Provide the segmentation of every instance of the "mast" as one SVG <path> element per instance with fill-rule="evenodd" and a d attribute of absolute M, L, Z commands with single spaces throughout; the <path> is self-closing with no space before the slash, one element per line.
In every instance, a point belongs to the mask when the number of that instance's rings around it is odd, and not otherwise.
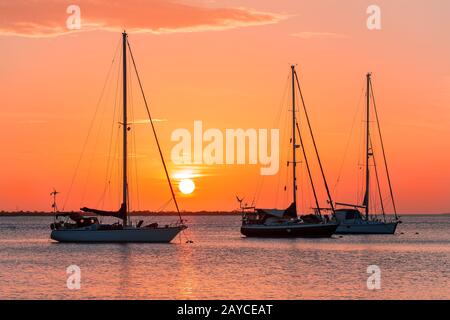
<path fill-rule="evenodd" d="M 128 41 L 126 41 L 129 51 L 131 59 L 134 69 L 139 85 L 142 95 L 147 113 L 151 126 L 153 133 L 163 166 L 164 170 L 170 190 L 172 195 L 172 199 L 175 205 L 179 218 L 180 223 L 183 223 L 182 217 L 179 208 L 178 204 L 168 171 L 161 148 L 160 144 L 153 121 L 148 104 L 144 91 L 143 87 L 136 64 L 131 47 Z"/>
<path fill-rule="evenodd" d="M 316 214 L 321 217 L 321 209 L 319 204 L 315 187 L 310 168 L 308 159 L 307 157 L 305 148 L 300 130 L 298 123 L 296 125 L 299 138 L 300 145 L 302 149 L 302 152 L 304 157 L 307 170 L 310 182 L 316 205 Z"/>
<path fill-rule="evenodd" d="M 54 188 L 53 187 L 53 191 L 49 194 L 53 197 L 52 209 L 53 207 L 53 212 L 55 215 L 58 210 L 56 200 L 56 195 L 60 193 Z"/>
<path fill-rule="evenodd" d="M 389 189 L 393 207 L 395 218 L 397 221 L 398 217 L 395 203 L 394 196 L 391 181 L 389 172 L 388 167 L 386 154 L 384 146 L 383 138 L 381 132 L 381 128 L 377 110 L 374 93 L 373 92 L 373 87 L 371 79 L 370 81 L 370 88 L 374 107 L 374 111 L 376 119 L 378 130 L 383 156 L 385 167 L 387 177 L 388 181 Z"/>
<path fill-rule="evenodd" d="M 295 133 L 296 128 L 295 99 L 295 66 L 291 64 L 292 80 L 292 152 L 293 174 L 293 203 L 296 209 L 297 198 L 296 189 L 297 189 L 296 180 L 296 131 Z"/>
<path fill-rule="evenodd" d="M 127 130 L 128 126 L 127 121 L 127 54 L 126 46 L 127 42 L 127 34 L 125 31 L 122 33 L 123 57 L 123 125 L 123 186 L 123 198 L 122 205 L 121 209 L 124 210 L 123 219 L 123 225 L 126 226 L 128 222 L 127 187 Z"/>
<path fill-rule="evenodd" d="M 366 77 L 367 77 L 367 89 L 366 96 L 367 100 L 366 121 L 366 164 L 365 185 L 366 183 L 364 201 L 363 205 L 365 206 L 365 216 L 367 221 L 369 218 L 369 194 L 370 178 L 369 176 L 370 172 L 369 168 L 370 146 L 370 85 L 371 73 L 369 72 Z"/>
<path fill-rule="evenodd" d="M 298 77 L 297 72 L 295 72 L 295 76 L 297 85 L 302 103 L 303 108 L 310 133 L 315 151 L 319 166 L 328 198 L 329 203 L 331 207 L 331 210 L 334 215 L 335 211 L 335 210 L 333 202 L 331 195 L 325 175 L 321 160 L 319 154 L 317 146 L 312 129 L 311 122 L 310 122 L 305 102 L 300 85 Z M 320 208 L 319 211 L 319 216 L 320 214 Z M 300 136 L 300 131 L 299 134 Z M 317 203 L 317 198 L 316 201 Z"/>

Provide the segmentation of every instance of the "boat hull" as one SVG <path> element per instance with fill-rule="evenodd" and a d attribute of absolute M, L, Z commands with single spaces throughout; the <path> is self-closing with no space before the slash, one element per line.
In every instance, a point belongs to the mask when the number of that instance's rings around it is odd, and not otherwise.
<path fill-rule="evenodd" d="M 159 228 L 140 228 L 116 230 L 97 230 L 75 229 L 67 229 L 53 230 L 51 233 L 51 239 L 60 242 L 85 243 L 169 243 L 186 227 L 178 226 L 177 227 Z"/>
<path fill-rule="evenodd" d="M 247 237 L 274 238 L 328 238 L 332 236 L 335 232 L 338 225 L 330 223 L 328 224 L 304 224 L 275 226 L 267 225 L 241 225 L 241 233 Z"/>
<path fill-rule="evenodd" d="M 339 225 L 336 231 L 336 234 L 395 234 L 396 229 L 399 222 L 391 222 L 387 223 L 381 222 L 361 222 L 359 223 L 343 223 Z"/>

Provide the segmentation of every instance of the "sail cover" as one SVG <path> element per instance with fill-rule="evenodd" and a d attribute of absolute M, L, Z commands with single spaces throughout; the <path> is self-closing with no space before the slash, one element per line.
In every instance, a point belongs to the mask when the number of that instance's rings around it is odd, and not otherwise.
<path fill-rule="evenodd" d="M 258 211 L 263 214 L 273 216 L 279 218 L 283 218 L 285 213 L 285 210 L 269 209 L 259 209 Z"/>
<path fill-rule="evenodd" d="M 293 218 L 297 218 L 297 211 L 296 204 L 294 201 L 285 211 L 285 216 L 288 217 Z"/>
<path fill-rule="evenodd" d="M 86 212 L 93 213 L 102 216 L 109 216 L 116 217 L 122 219 L 126 218 L 125 217 L 126 209 L 125 204 L 122 204 L 119 210 L 117 211 L 107 211 L 95 209 L 84 207 L 80 209 L 81 211 Z"/>
<path fill-rule="evenodd" d="M 259 212 L 268 215 L 273 216 L 279 218 L 297 218 L 297 214 L 296 207 L 295 203 L 292 203 L 288 208 L 284 210 L 270 209 L 258 209 Z"/>
<path fill-rule="evenodd" d="M 367 191 L 366 190 L 364 197 L 362 206 L 365 207 L 367 207 L 368 200 L 368 196 L 369 196 Z"/>

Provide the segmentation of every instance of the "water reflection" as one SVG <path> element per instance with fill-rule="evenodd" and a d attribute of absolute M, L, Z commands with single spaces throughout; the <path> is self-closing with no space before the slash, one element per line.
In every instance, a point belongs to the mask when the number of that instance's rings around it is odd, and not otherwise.
<path fill-rule="evenodd" d="M 317 240 L 299 239 L 274 240 L 270 239 L 248 239 L 241 237 L 239 231 L 240 217 L 189 217 L 189 238 L 195 242 L 187 245 L 185 237 L 170 244 L 59 244 L 49 241 L 47 218 L 23 218 L 9 217 L 0 221 L 0 294 L 1 298 L 60 299 L 259 299 L 391 299 L 422 298 L 439 299 L 450 298 L 450 239 L 448 232 L 450 225 L 450 217 L 404 217 L 405 223 L 401 225 L 401 233 L 395 236 L 358 236 Z M 367 267 L 374 264 L 382 269 L 382 290 L 370 291 L 366 288 Z M 66 284 L 66 267 L 72 264 L 80 266 L 82 273 L 81 290 L 68 290 Z M 17 225 L 15 229 L 2 227 L 3 223 L 7 225 Z"/>

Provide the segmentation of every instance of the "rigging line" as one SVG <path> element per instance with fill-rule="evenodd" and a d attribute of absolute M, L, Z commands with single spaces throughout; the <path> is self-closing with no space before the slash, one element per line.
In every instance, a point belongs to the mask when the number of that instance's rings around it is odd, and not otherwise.
<path fill-rule="evenodd" d="M 179 217 L 181 223 L 182 219 L 178 204 L 175 195 L 173 187 L 170 178 L 165 162 L 164 158 L 159 142 L 156 132 L 155 126 L 154 126 L 151 115 L 146 98 L 144 92 L 143 88 L 139 75 L 134 58 L 129 42 L 127 40 L 127 43 L 132 60 L 134 68 L 137 78 L 141 91 L 146 109 L 150 122 L 154 136 L 159 152 L 163 165 L 166 177 L 169 185 L 173 200 L 177 210 Z"/>
<path fill-rule="evenodd" d="M 172 201 L 174 199 L 170 198 L 169 200 L 164 203 L 158 208 L 156 212 L 160 212 L 166 208 Z"/>
<path fill-rule="evenodd" d="M 118 115 L 118 124 L 117 136 L 115 144 L 114 165 L 115 170 L 114 171 L 115 177 L 114 177 L 117 184 L 115 192 L 116 192 L 116 196 L 115 200 L 119 201 L 119 203 L 122 201 L 123 191 L 122 179 L 123 175 L 123 154 L 121 154 L 121 147 L 123 147 L 122 140 L 123 128 L 123 124 L 121 121 L 123 118 L 123 108 L 120 108 Z M 121 75 L 121 81 L 120 83 L 123 87 L 123 70 Z M 120 89 L 119 98 L 123 99 L 123 93 Z M 118 222 L 120 219 L 118 217 Z"/>
<path fill-rule="evenodd" d="M 301 137 L 300 125 L 296 122 L 297 130 L 299 133 L 300 139 L 302 144 L 305 145 L 304 152 L 305 161 L 305 165 L 303 165 L 303 161 L 299 161 L 300 191 L 302 198 L 302 212 L 306 213 L 308 209 L 313 207 L 311 197 L 311 192 L 316 200 L 315 203 L 316 203 L 315 207 L 319 207 L 318 203 L 318 199 L 316 195 L 315 188 L 312 183 L 313 179 L 312 173 L 310 174 L 311 170 L 309 168 L 309 161 L 307 166 L 306 163 L 306 144 L 303 144 L 303 137 Z M 297 104 L 296 106 L 299 111 L 300 109 L 298 102 L 298 98 L 296 102 Z M 300 113 L 299 113 L 298 119 L 302 118 Z M 321 213 L 318 214 L 321 215 Z"/>
<path fill-rule="evenodd" d="M 356 111 L 354 114 L 350 130 L 350 133 L 347 140 L 343 158 L 341 164 L 336 182 L 334 188 L 334 192 L 337 192 L 337 187 L 340 181 L 344 164 L 347 157 L 349 147 L 356 120 L 361 101 L 364 91 L 364 87 L 363 87 L 360 93 L 357 104 Z"/>
<path fill-rule="evenodd" d="M 264 181 L 263 176 L 259 175 L 257 179 L 256 187 L 255 192 L 253 197 L 251 206 L 254 206 L 259 200 L 260 195 L 264 184 Z"/>
<path fill-rule="evenodd" d="M 277 208 L 278 206 L 278 202 L 280 190 L 281 178 L 281 173 L 279 172 L 277 176 L 277 184 L 276 199 L 275 204 Z M 283 128 L 282 132 L 281 141 L 284 142 L 286 137 L 287 125 L 286 126 L 287 120 L 287 112 L 283 123 Z M 281 158 L 281 163 L 284 163 L 284 147 L 282 144 L 281 149 L 281 155 L 280 160 Z M 286 168 L 283 164 L 282 169 L 282 170 Z M 280 119 L 281 121 L 281 117 L 280 115 Z"/>
<path fill-rule="evenodd" d="M 119 41 L 116 47 L 116 49 L 108 71 L 102 88 L 101 93 L 97 102 L 96 107 L 94 114 L 94 115 L 89 126 L 88 133 L 85 140 L 83 144 L 82 151 L 76 165 L 74 174 L 72 177 L 66 197 L 63 204 L 62 211 L 64 211 L 66 205 L 73 187 L 74 182 L 76 178 L 79 167 L 87 145 L 88 140 L 93 127 L 93 124 L 96 118 L 97 113 L 102 99 L 104 94 L 105 90 L 111 71 L 116 58 L 118 49 L 119 47 L 120 41 Z"/>
<path fill-rule="evenodd" d="M 290 76 L 290 71 L 287 77 L 286 76 L 286 81 L 284 87 L 282 97 L 279 106 L 278 110 L 278 114 L 276 118 L 274 120 L 274 124 L 279 124 L 281 117 L 282 112 L 284 109 L 284 105 L 287 94 L 289 82 Z"/>
<path fill-rule="evenodd" d="M 362 116 L 363 120 L 360 123 L 358 135 L 359 139 L 358 138 L 358 143 L 359 149 L 357 165 L 358 169 L 358 174 L 356 184 L 358 187 L 357 194 L 357 198 L 355 199 L 355 203 L 361 203 L 364 201 L 360 200 L 364 197 L 365 191 L 365 174 L 364 170 L 365 166 L 363 158 L 365 158 L 365 141 L 366 121 L 364 120 L 364 116 Z"/>
<path fill-rule="evenodd" d="M 121 162 L 120 145 L 121 145 L 120 136 L 121 134 L 120 125 L 117 131 L 117 135 L 115 149 L 115 156 L 114 154 L 115 160 L 115 164 L 117 167 L 115 171 L 116 175 L 115 179 L 116 179 L 117 184 L 116 195 L 116 199 L 121 199 L 121 195 L 122 189 L 120 183 L 121 185 L 121 178 L 123 175 L 123 167 Z"/>
<path fill-rule="evenodd" d="M 308 125 L 313 144 L 318 161 L 318 162 L 322 176 L 325 186 L 328 198 L 331 208 L 333 215 L 335 212 L 334 206 L 328 185 L 320 158 L 318 150 L 313 133 L 311 125 L 307 111 L 306 106 L 304 99 L 299 82 L 298 76 L 296 71 L 294 69 L 294 73 L 297 85 L 301 99 L 305 115 Z"/>
<path fill-rule="evenodd" d="M 298 173 L 300 184 L 299 182 L 296 188 L 300 188 L 301 202 L 301 211 L 302 213 L 306 212 L 307 203 L 307 199 L 309 203 L 310 201 L 310 195 L 307 189 L 306 191 L 304 186 L 309 184 L 303 182 L 306 178 L 305 175 L 303 171 L 303 164 L 300 160 L 298 164 L 298 165 L 299 171 L 298 169 Z"/>
<path fill-rule="evenodd" d="M 91 175 L 93 164 L 96 157 L 96 153 L 99 149 L 97 147 L 99 144 L 101 134 L 103 129 L 104 123 L 104 116 L 107 109 L 106 107 L 107 103 L 104 103 L 100 110 L 101 114 L 99 120 L 98 119 L 99 124 L 95 126 L 97 130 L 94 141 L 94 147 L 92 152 L 91 152 L 87 171 L 85 183 L 83 185 L 82 194 L 80 202 L 81 207 L 85 199 L 87 192 L 89 195 L 89 191 L 91 191 L 91 187 L 89 182 Z M 108 97 L 111 90 L 111 84 L 109 84 L 106 89 L 106 96 Z"/>
<path fill-rule="evenodd" d="M 290 112 L 288 111 L 288 107 L 285 108 L 283 127 L 283 135 L 281 149 L 281 156 L 283 160 L 283 163 L 287 163 L 281 167 L 285 170 L 284 189 L 284 193 L 285 197 L 284 201 L 284 205 L 288 206 L 288 194 L 287 190 L 289 174 L 290 170 L 289 171 L 290 151 L 290 140 L 288 141 L 287 137 L 291 135 L 290 129 L 288 124 L 290 119 Z M 284 102 L 285 106 L 289 106 L 290 102 L 288 102 L 289 97 L 286 95 Z M 291 75 L 289 74 L 289 80 Z M 280 177 L 281 179 L 281 174 Z"/>
<path fill-rule="evenodd" d="M 302 151 L 305 161 L 305 163 L 307 170 L 311 186 L 315 201 L 317 208 L 318 215 L 321 216 L 319 203 L 318 200 L 312 176 L 308 160 L 303 142 L 302 137 L 298 123 L 299 122 L 296 122 L 296 126 L 299 138 L 300 146 L 301 144 Z"/>
<path fill-rule="evenodd" d="M 312 175 L 308 176 L 304 172 L 305 167 L 308 171 L 309 163 L 307 166 L 303 166 L 303 161 L 298 161 L 299 168 L 298 173 L 300 183 L 296 184 L 296 188 L 300 187 L 301 203 L 301 209 L 303 213 L 307 211 L 307 207 L 312 207 L 311 202 L 312 204 L 311 197 L 311 191 L 315 192 L 312 187 L 310 191 L 309 187 L 312 183 Z M 301 121 L 301 114 L 299 111 L 298 117 L 296 117 L 296 125 L 302 145 L 304 146 L 301 134 L 300 127 L 297 123 Z M 296 99 L 295 110 L 300 111 L 299 100 L 300 99 Z M 304 154 L 302 155 L 306 156 L 306 148 Z M 309 183 L 308 181 L 309 178 Z"/>
<path fill-rule="evenodd" d="M 285 175 L 283 191 L 284 191 L 284 198 L 282 195 L 281 204 L 283 206 L 288 206 L 288 197 L 287 199 L 288 191 L 288 178 L 289 168 L 288 170 L 289 162 L 289 147 L 290 143 L 287 145 L 288 128 L 288 124 L 287 126 L 289 116 L 289 112 L 285 111 L 284 115 L 284 119 L 282 125 L 282 139 L 281 137 L 282 145 L 280 146 L 281 150 L 281 163 L 285 163 L 288 165 L 281 165 L 281 171 L 278 175 L 277 188 L 277 199 L 276 204 L 278 204 L 278 194 L 280 189 L 279 186 L 280 185 L 283 172 L 284 169 Z M 289 103 L 285 100 L 289 99 L 285 91 L 283 99 L 283 109 L 287 110 L 287 108 L 285 109 L 284 108 Z M 289 83 L 291 71 L 289 74 L 287 81 L 286 90 L 287 92 L 287 86 Z M 281 115 L 280 118 L 281 121 Z"/>
<path fill-rule="evenodd" d="M 140 198 L 139 191 L 138 170 L 138 157 L 136 139 L 136 126 L 133 122 L 134 128 L 132 131 L 132 146 L 134 150 L 134 161 L 135 181 L 134 181 L 136 189 L 136 193 L 137 207 L 139 211 L 140 209 Z M 131 116 L 133 120 L 134 121 L 135 121 L 134 114 L 134 107 L 133 100 L 134 100 L 132 88 L 132 87 L 131 67 L 129 68 L 130 72 L 130 77 L 129 75 L 130 83 L 130 96 Z"/>
<path fill-rule="evenodd" d="M 281 167 L 285 170 L 284 187 L 284 205 L 289 206 L 288 199 L 288 184 L 290 171 L 289 167 L 290 155 L 290 144 L 292 140 L 291 135 L 290 129 L 288 125 L 290 118 L 290 114 L 288 106 L 285 111 L 285 116 L 283 126 L 284 126 L 283 135 L 282 146 L 281 144 L 282 152 L 282 158 L 286 164 Z M 286 105 L 290 104 L 286 101 L 285 101 Z M 289 98 L 286 96 L 286 100 Z M 289 140 L 286 138 L 290 137 Z"/>
<path fill-rule="evenodd" d="M 117 131 L 115 141 L 114 138 L 114 134 L 116 126 L 115 127 L 116 121 L 116 114 L 118 118 L 121 115 L 117 113 L 118 98 L 119 100 L 121 92 L 119 90 L 119 86 L 121 77 L 120 76 L 122 69 L 119 63 L 117 70 L 116 93 L 115 91 L 114 104 L 113 115 L 111 127 L 111 132 L 109 148 L 108 155 L 108 159 L 106 175 L 106 182 L 105 186 L 108 190 L 108 194 L 107 198 L 110 204 L 112 201 L 111 192 L 111 179 L 112 181 L 116 162 L 115 163 L 116 158 L 119 138 L 120 129 L 120 125 L 117 126 Z M 122 51 L 120 51 L 120 56 L 119 60 L 123 59 L 122 58 Z M 101 206 L 104 207 L 104 201 Z M 112 157 L 111 154 L 112 149 L 113 150 Z M 114 149 L 112 148 L 114 144 Z"/>
<path fill-rule="evenodd" d="M 390 196 L 385 195 L 383 198 L 384 199 L 384 203 L 389 204 L 391 201 Z"/>
<path fill-rule="evenodd" d="M 384 160 L 385 168 L 387 176 L 389 187 L 390 194 L 394 211 L 395 218 L 398 219 L 396 207 L 394 199 L 393 189 L 392 188 L 390 176 L 387 163 L 387 160 L 382 137 L 381 128 L 378 115 L 373 89 L 372 81 L 370 78 L 370 87 L 372 98 L 375 113 L 376 119 L 379 135 Z"/>
<path fill-rule="evenodd" d="M 363 160 L 363 149 L 360 149 L 360 152 L 358 162 L 358 170 L 359 174 L 357 179 L 358 179 L 357 183 L 358 187 L 358 195 L 357 199 L 355 203 L 362 203 L 365 193 L 365 165 L 362 164 Z M 364 144 L 362 141 L 364 140 L 362 134 L 360 135 L 359 144 L 360 146 Z M 361 133 L 362 131 L 362 127 L 364 126 L 361 126 Z"/>
<path fill-rule="evenodd" d="M 290 169 L 289 171 L 287 166 L 286 165 L 285 176 L 285 184 L 284 191 L 285 189 L 284 196 L 284 202 L 285 206 L 287 206 L 289 205 L 288 200 L 288 188 L 287 190 L 289 183 L 288 185 L 289 177 Z M 288 158 L 288 155 L 287 156 Z"/>
<path fill-rule="evenodd" d="M 136 130 L 134 114 L 134 107 L 133 86 L 133 82 L 131 74 L 132 74 L 131 69 L 131 64 L 130 60 L 127 60 L 128 65 L 127 69 L 128 73 L 127 77 L 128 81 L 128 85 L 129 101 L 131 120 L 129 123 L 131 130 L 130 129 L 131 145 L 130 143 L 131 149 L 131 154 L 132 156 L 130 170 L 134 169 L 135 173 L 134 178 L 132 172 L 130 175 L 130 182 L 129 184 L 131 188 L 135 188 L 136 192 L 129 192 L 132 194 L 136 194 L 136 199 L 134 199 L 128 195 L 130 199 L 129 206 L 132 209 L 134 205 L 134 200 L 136 200 L 137 204 L 136 208 L 139 210 L 140 209 L 139 202 L 139 196 L 138 185 L 137 178 L 138 180 L 137 169 L 137 161 L 136 140 L 136 136 L 135 132 Z"/>
<path fill-rule="evenodd" d="M 131 212 L 134 205 L 134 200 L 131 195 L 135 193 L 130 191 L 134 189 L 133 188 L 134 178 L 131 171 L 132 171 L 133 161 L 132 157 L 133 153 L 133 144 L 131 138 L 133 134 L 132 132 L 133 118 L 132 104 L 133 102 L 131 89 L 132 87 L 131 72 L 130 67 L 131 69 L 131 64 L 130 59 L 127 59 L 127 113 L 129 111 L 130 117 L 127 116 L 127 131 L 129 131 L 129 136 L 127 132 L 127 143 L 128 148 L 127 159 L 128 157 L 127 163 L 128 163 L 126 176 L 128 178 L 126 186 L 127 190 L 127 206 L 129 211 Z"/>
<path fill-rule="evenodd" d="M 111 177 L 114 164 L 114 158 L 111 158 L 111 154 L 113 142 L 115 124 L 117 108 L 117 101 L 119 94 L 119 84 L 121 67 L 122 66 L 118 65 L 117 72 L 116 91 L 115 89 L 114 101 L 113 114 L 110 132 L 110 138 L 108 150 L 108 158 L 106 170 L 104 194 L 106 194 L 107 189 L 110 190 L 111 184 Z M 105 198 L 103 198 L 101 205 L 102 208 L 104 208 L 104 204 Z M 119 61 L 122 57 L 122 52 L 120 51 Z"/>
<path fill-rule="evenodd" d="M 280 101 L 278 108 L 278 113 L 276 117 L 274 119 L 272 127 L 274 127 L 279 124 L 281 117 L 286 96 L 290 77 L 288 73 L 285 83 L 281 100 Z M 253 206 L 258 202 L 264 185 L 265 177 L 266 176 L 259 175 L 257 179 L 257 181 L 254 196 L 253 194 L 252 205 Z M 278 194 L 277 197 L 275 198 L 278 198 Z"/>
<path fill-rule="evenodd" d="M 384 205 L 381 191 L 379 177 L 377 168 L 376 164 L 376 160 L 374 155 L 372 139 L 370 139 L 370 144 L 372 156 L 373 163 L 376 179 L 378 191 L 380 202 L 381 207 L 383 216 L 384 217 L 384 221 L 386 221 Z"/>
<path fill-rule="evenodd" d="M 264 177 L 262 176 L 260 176 L 260 182 L 257 188 L 258 188 L 256 194 L 256 195 L 252 201 L 252 206 L 259 201 L 260 196 L 264 185 Z"/>
<path fill-rule="evenodd" d="M 261 187 L 259 186 L 263 183 L 261 182 L 262 178 L 261 175 L 258 175 L 257 182 L 256 181 L 256 186 L 252 201 L 251 206 L 254 206 L 257 201 L 258 203 L 258 197 L 259 191 Z"/>
<path fill-rule="evenodd" d="M 256 199 L 253 199 L 252 204 L 253 207 L 259 200 L 261 196 L 263 189 L 265 180 L 265 176 L 260 175 L 261 179 L 261 183 L 259 184 L 259 188 L 256 195 Z"/>

